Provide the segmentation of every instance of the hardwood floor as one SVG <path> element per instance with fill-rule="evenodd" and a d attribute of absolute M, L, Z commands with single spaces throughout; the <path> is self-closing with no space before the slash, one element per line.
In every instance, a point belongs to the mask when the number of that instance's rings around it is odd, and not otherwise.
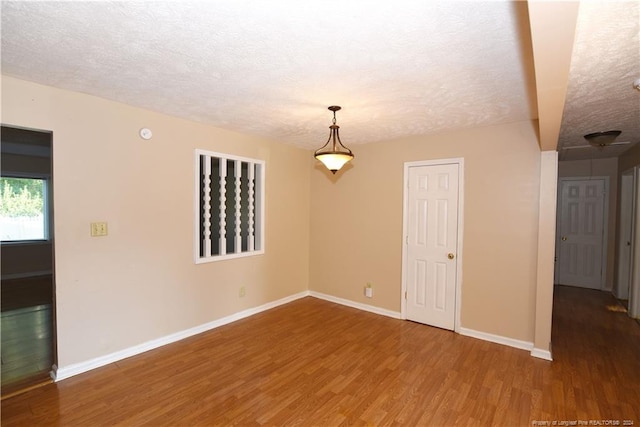
<path fill-rule="evenodd" d="M 24 388 L 50 380 L 50 372 L 53 364 L 52 331 L 52 312 L 50 303 L 36 306 L 20 308 L 1 312 L 1 390 L 3 398 Z"/>
<path fill-rule="evenodd" d="M 608 305 L 617 303 L 608 293 L 559 286 L 555 293 L 553 339 L 553 363 L 531 357 L 528 352 L 459 335 L 439 329 L 367 313 L 309 297 L 208 332 L 6 400 L 2 402 L 2 426 L 47 425 L 76 426 L 117 425 L 289 425 L 314 426 L 365 425 L 465 425 L 530 426 L 542 422 L 583 422 L 602 425 L 607 421 L 640 423 L 640 326 L 620 312 L 606 310 Z"/>

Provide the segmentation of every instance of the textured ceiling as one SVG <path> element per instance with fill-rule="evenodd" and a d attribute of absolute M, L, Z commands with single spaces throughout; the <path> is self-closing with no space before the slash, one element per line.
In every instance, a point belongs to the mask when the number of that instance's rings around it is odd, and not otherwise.
<path fill-rule="evenodd" d="M 349 145 L 537 118 L 535 87 L 526 2 L 401 0 L 397 2 L 327 0 L 321 1 L 219 1 L 89 2 L 2 2 L 2 74 L 113 100 L 307 148 L 317 148 L 325 142 L 332 117 L 326 106 L 338 104 L 344 108 L 337 114 L 343 141 Z M 581 8 L 567 103 L 561 133 L 561 144 L 578 145 L 584 133 L 615 128 L 623 130 L 622 139 L 639 140 L 640 95 L 630 89 L 632 81 L 640 76 L 638 40 L 638 6 L 636 1 L 620 4 L 594 2 Z M 585 150 L 577 149 L 562 151 L 577 156 Z M 614 21 L 601 21 L 606 11 Z M 601 51 L 610 55 L 594 62 Z"/>
<path fill-rule="evenodd" d="M 633 89 L 633 82 L 640 77 L 640 2 L 608 2 L 584 1 L 580 6 L 570 72 L 570 79 L 567 92 L 559 141 L 560 159 L 568 160 L 618 156 L 640 140 L 640 92 Z M 596 148 L 589 146 L 583 135 L 608 130 L 621 130 L 622 134 L 617 138 L 615 142 L 628 142 L 631 144 Z M 584 148 L 565 149 L 582 145 Z"/>
<path fill-rule="evenodd" d="M 331 119 L 328 105 L 342 105 L 337 117 L 345 144 L 373 142 L 409 135 L 430 134 L 448 130 L 524 120 L 536 117 L 529 43 L 523 46 L 521 32 L 528 36 L 526 3 L 401 0 L 402 8 L 395 2 L 327 0 L 312 2 L 293 0 L 272 1 L 144 2 L 2 2 L 2 70 L 4 74 L 98 96 L 247 133 L 260 135 L 311 149 L 325 143 Z"/>

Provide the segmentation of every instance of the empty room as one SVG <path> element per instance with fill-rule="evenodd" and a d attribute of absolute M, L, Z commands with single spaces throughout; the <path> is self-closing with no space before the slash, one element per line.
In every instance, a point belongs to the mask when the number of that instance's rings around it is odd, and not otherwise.
<path fill-rule="evenodd" d="M 292 1 L 1 1 L 1 123 L 2 425 L 333 426 L 368 425 L 428 426 L 639 425 L 640 411 L 640 7 L 637 1 Z"/>

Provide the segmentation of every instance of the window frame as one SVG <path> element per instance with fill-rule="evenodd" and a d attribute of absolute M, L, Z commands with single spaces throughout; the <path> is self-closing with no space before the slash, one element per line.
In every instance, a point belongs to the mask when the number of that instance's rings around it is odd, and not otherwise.
<path fill-rule="evenodd" d="M 41 239 L 4 240 L 2 240 L 0 236 L 0 245 L 15 245 L 38 244 L 52 241 L 51 234 L 52 218 L 51 205 L 52 207 L 51 192 L 51 175 L 44 173 L 18 172 L 6 171 L 2 171 L 0 178 L 31 179 L 43 181 L 44 186 L 43 191 L 43 231 L 44 237 Z"/>
<path fill-rule="evenodd" d="M 195 149 L 194 154 L 194 203 L 193 207 L 194 221 L 194 245 L 193 249 L 194 263 L 199 264 L 227 260 L 264 254 L 265 250 L 265 161 L 241 156 L 201 149 Z M 260 245 L 257 249 L 242 251 L 241 246 L 239 251 L 231 253 L 220 254 L 200 255 L 203 239 L 201 231 L 202 226 L 202 214 L 200 204 L 202 196 L 200 185 L 204 182 L 204 174 L 200 172 L 201 156 L 213 157 L 227 161 L 243 162 L 256 166 L 253 178 L 253 195 L 254 205 L 252 221 L 254 233 L 254 240 Z M 220 214 L 210 212 L 209 232 L 212 232 L 211 225 L 215 221 L 220 222 Z M 234 222 L 234 218 L 228 218 L 225 212 L 225 221 L 228 225 L 230 220 Z M 225 188 L 225 201 L 235 195 L 227 196 Z M 225 176 L 225 185 L 229 177 Z M 252 182 L 248 182 L 249 188 Z M 214 183 L 212 178 L 210 184 Z M 239 206 L 240 201 L 235 204 Z M 238 188 L 236 184 L 236 192 Z"/>

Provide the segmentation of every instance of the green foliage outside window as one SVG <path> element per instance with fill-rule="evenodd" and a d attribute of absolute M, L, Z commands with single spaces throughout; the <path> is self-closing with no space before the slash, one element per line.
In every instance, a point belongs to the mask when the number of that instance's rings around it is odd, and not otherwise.
<path fill-rule="evenodd" d="M 1 198 L 0 209 L 0 215 L 7 217 L 36 217 L 43 214 L 44 204 L 44 180 L 39 179 L 2 177 L 0 180 Z"/>
<path fill-rule="evenodd" d="M 46 204 L 47 190 L 47 180 L 38 178 L 25 178 L 4 177 L 0 179 L 0 241 L 5 242 L 15 242 L 41 240 L 46 240 L 48 236 Z"/>

